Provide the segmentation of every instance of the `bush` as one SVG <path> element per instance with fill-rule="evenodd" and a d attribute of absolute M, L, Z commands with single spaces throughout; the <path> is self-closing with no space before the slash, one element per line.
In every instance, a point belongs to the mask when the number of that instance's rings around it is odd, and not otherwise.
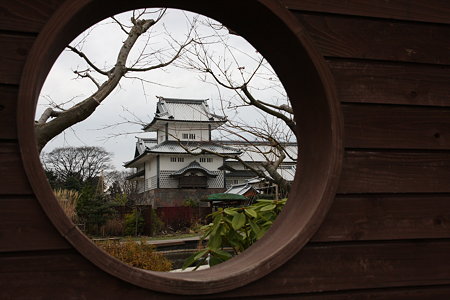
<path fill-rule="evenodd" d="M 198 200 L 196 200 L 188 198 L 183 201 L 183 206 L 188 207 L 195 208 L 200 206 L 200 204 Z"/>
<path fill-rule="evenodd" d="M 105 225 L 102 226 L 100 230 L 103 237 L 104 236 L 123 236 L 124 234 L 124 221 L 118 218 L 114 218 L 106 221 Z"/>
<path fill-rule="evenodd" d="M 98 234 L 101 226 L 105 225 L 107 221 L 115 216 L 115 211 L 112 206 L 105 198 L 102 194 L 96 192 L 96 188 L 92 186 L 85 186 L 82 190 L 79 198 L 76 205 L 76 212 L 80 222 L 84 224 L 87 233 L 92 234 Z"/>
<path fill-rule="evenodd" d="M 193 265 L 199 266 L 209 259 L 209 265 L 212 266 L 229 259 L 233 256 L 223 248 L 230 248 L 233 252 L 236 255 L 242 252 L 263 236 L 271 226 L 274 221 L 285 205 L 287 199 L 279 200 L 274 200 L 260 199 L 254 204 L 246 207 L 220 208 L 211 214 L 213 222 L 203 227 L 204 233 L 200 241 L 208 239 L 207 246 L 199 252 L 195 253 L 184 262 L 183 269 Z"/>
<path fill-rule="evenodd" d="M 157 234 L 161 233 L 165 226 L 164 222 L 161 220 L 157 214 L 155 209 L 152 209 L 151 212 L 151 236 L 157 235 Z"/>
<path fill-rule="evenodd" d="M 112 256 L 131 266 L 147 270 L 158 271 L 170 271 L 172 267 L 172 262 L 162 255 L 162 254 L 155 251 L 153 246 L 147 243 L 143 240 L 138 241 L 128 240 L 123 242 L 115 241 L 105 241 L 97 242 L 97 245 Z"/>
<path fill-rule="evenodd" d="M 135 210 L 131 213 L 125 215 L 124 230 L 124 234 L 128 236 L 135 236 L 143 234 L 145 223 L 144 219 L 142 215 L 139 211 Z"/>

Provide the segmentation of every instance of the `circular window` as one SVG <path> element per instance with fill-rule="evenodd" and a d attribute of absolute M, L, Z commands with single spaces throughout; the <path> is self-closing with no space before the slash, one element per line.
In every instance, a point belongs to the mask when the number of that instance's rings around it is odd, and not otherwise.
<path fill-rule="evenodd" d="M 18 122 L 19 140 L 26 172 L 37 198 L 56 228 L 81 254 L 103 270 L 133 284 L 156 291 L 181 294 L 208 294 L 237 288 L 264 276 L 284 263 L 299 251 L 308 241 L 318 228 L 326 214 L 336 191 L 342 159 L 340 112 L 330 74 L 326 67 L 322 57 L 315 52 L 299 25 L 286 9 L 272 1 L 229 1 L 212 4 L 206 1 L 130 1 L 104 7 L 102 1 L 86 0 L 66 3 L 56 12 L 38 37 L 24 69 L 19 93 Z M 275 223 L 264 237 L 236 258 L 207 270 L 188 273 L 160 273 L 133 268 L 113 258 L 100 250 L 70 222 L 58 204 L 49 186 L 40 163 L 34 133 L 35 108 L 41 87 L 51 66 L 65 46 L 76 36 L 91 25 L 110 15 L 145 6 L 170 7 L 193 11 L 213 18 L 225 24 L 243 36 L 263 54 L 274 68 L 286 89 L 292 104 L 297 124 L 297 134 L 302 139 L 299 151 L 300 162 L 287 205 Z"/>

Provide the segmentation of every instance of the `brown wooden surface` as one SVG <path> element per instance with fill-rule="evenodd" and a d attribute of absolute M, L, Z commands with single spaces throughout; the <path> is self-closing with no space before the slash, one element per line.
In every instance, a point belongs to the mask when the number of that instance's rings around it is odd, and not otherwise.
<path fill-rule="evenodd" d="M 0 140 L 5 139 L 17 139 L 16 116 L 16 101 L 18 89 L 16 86 L 10 86 L 0 85 Z"/>
<path fill-rule="evenodd" d="M 450 192 L 450 152 L 431 152 L 409 151 L 356 151 L 348 150 L 345 155 L 343 171 L 341 177 L 340 185 L 338 191 L 340 193 L 440 193 Z"/>
<path fill-rule="evenodd" d="M 0 22 L 0 30 L 5 30 L 17 32 L 38 32 L 45 24 L 47 20 L 62 1 L 60 0 L 33 0 L 35 1 L 19 0 L 9 1 L 5 0 L 0 2 L 0 9 L 1 13 Z"/>
<path fill-rule="evenodd" d="M 450 100 L 450 2 L 442 0 L 399 0 L 383 1 L 353 0 L 345 1 L 283 0 L 284 4 L 292 9 L 319 51 L 327 58 L 343 108 L 346 153 L 338 194 L 327 216 L 310 243 L 287 263 L 261 279 L 232 291 L 206 296 L 185 297 L 158 293 L 129 284 L 100 270 L 72 248 L 54 228 L 33 195 L 21 161 L 20 149 L 16 141 L 16 96 L 23 66 L 35 38 L 62 0 L 19 0 L 0 2 L 0 178 L 0 299 L 7 299 L 122 299 L 129 296 L 138 299 L 349 299 L 450 299 L 450 168 L 449 114 Z"/>
<path fill-rule="evenodd" d="M 287 294 L 316 292 L 393 287 L 411 287 L 436 284 L 449 285 L 448 266 L 450 262 L 450 241 L 434 240 L 430 241 L 417 241 L 391 242 L 311 244 L 306 247 L 288 263 L 268 276 L 255 283 L 250 284 L 234 292 L 229 292 L 224 295 L 237 296 L 250 296 L 277 294 Z"/>
<path fill-rule="evenodd" d="M 47 217 L 46 217 L 36 199 L 32 197 L 9 196 L 0 198 L 0 218 L 2 226 L 0 228 L 0 239 L 7 242 L 0 243 L 0 252 L 25 251 L 30 251 L 52 249 L 66 249 L 71 247 L 65 239 L 59 235 Z"/>
<path fill-rule="evenodd" d="M 348 0 L 344 1 L 338 0 L 323 0 L 319 1 L 313 0 L 281 0 L 289 9 L 296 10 L 333 13 L 340 14 L 374 17 L 396 19 L 400 20 L 419 21 L 441 23 L 450 24 L 450 9 L 446 0 L 415 0 L 417 1 L 405 0 L 376 1 L 358 0 Z"/>
<path fill-rule="evenodd" d="M 243 297 L 239 299 L 272 300 L 278 299 L 295 300 L 299 299 L 304 300 L 314 300 L 318 299 L 337 300 L 422 300 L 426 299 L 441 300 L 448 300 L 448 296 L 450 293 L 450 286 L 441 285 L 443 286 L 427 286 L 412 288 L 395 288 L 369 289 L 348 291 L 305 293 L 301 295 L 296 294 L 292 295 L 281 294 L 277 295 L 265 296 L 262 295 L 256 296 Z M 226 299 L 236 299 L 232 297 L 230 298 L 223 298 Z"/>
<path fill-rule="evenodd" d="M 191 299 L 236 298 L 247 296 L 320 292 L 325 290 L 334 291 L 341 291 L 366 288 L 371 289 L 383 287 L 415 287 L 419 285 L 430 285 L 434 284 L 449 285 L 448 266 L 450 259 L 450 242 L 438 240 L 429 241 L 382 242 L 372 243 L 312 244 L 303 249 L 299 255 L 269 276 L 240 289 L 214 296 L 196 296 Z M 9 255 L 0 255 L 0 291 L 3 295 L 2 299 L 8 299 L 8 295 L 1 285 L 8 281 L 15 290 L 15 299 L 27 299 L 33 291 L 50 298 L 61 296 L 77 295 L 79 298 L 104 295 L 108 287 L 117 291 L 110 296 L 116 299 L 124 296 L 127 291 L 143 296 L 143 291 L 113 278 L 99 271 L 88 262 L 75 253 L 66 251 L 58 252 L 49 252 Z M 147 296 L 161 299 L 163 294 L 148 292 Z M 31 276 L 40 280 L 28 280 Z"/>
<path fill-rule="evenodd" d="M 450 100 L 448 95 L 450 94 L 450 67 L 446 66 L 421 64 L 409 64 L 359 60 L 337 59 L 329 59 L 328 62 L 335 79 L 339 98 L 343 102 L 354 102 L 377 103 L 419 105 L 442 106 L 450 106 Z"/>
<path fill-rule="evenodd" d="M 342 106 L 345 123 L 345 132 L 344 143 L 345 147 L 356 148 L 411 149 L 419 149 L 450 150 L 450 109 L 422 107 L 416 107 L 385 105 L 346 104 Z"/>
<path fill-rule="evenodd" d="M 19 146 L 15 143 L 0 143 L 0 176 L 1 180 L 0 189 L 0 195 L 7 195 L 16 194 L 23 195 L 32 193 L 29 183 L 24 171 L 19 151 Z"/>
<path fill-rule="evenodd" d="M 16 255 L 0 254 L 0 299 L 22 299 L 123 299 L 127 297 L 134 297 L 150 299 L 171 299 L 175 297 L 165 297 L 163 294 L 145 291 L 110 276 L 100 271 L 74 251 L 47 251 L 49 252 L 20 253 Z"/>
<path fill-rule="evenodd" d="M 27 55 L 34 40 L 34 37 L 26 36 L 19 36 L 8 34 L 0 34 L 0 47 L 2 55 L 0 57 L 0 83 L 9 84 L 18 84 L 21 76 L 21 72 L 25 62 Z"/>
<path fill-rule="evenodd" d="M 352 196 L 338 195 L 325 220 L 313 238 L 317 242 L 371 240 L 421 239 L 440 238 L 448 238 L 450 234 L 450 194 L 411 194 L 403 195 L 379 194 L 364 196 Z"/>
<path fill-rule="evenodd" d="M 297 14 L 298 20 L 305 26 L 308 33 L 321 53 L 328 57 L 338 57 L 394 61 L 439 64 L 450 64 L 450 59 L 448 52 L 450 45 L 450 27 L 436 24 L 423 24 L 404 22 L 393 22 L 385 20 L 368 19 L 357 17 L 347 17 L 331 15 L 305 14 Z"/>

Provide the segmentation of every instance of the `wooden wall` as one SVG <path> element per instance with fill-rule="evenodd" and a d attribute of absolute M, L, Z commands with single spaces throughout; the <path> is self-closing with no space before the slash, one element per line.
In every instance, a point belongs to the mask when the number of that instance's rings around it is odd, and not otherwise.
<path fill-rule="evenodd" d="M 0 299 L 93 299 L 134 297 L 138 299 L 220 298 L 235 299 L 450 299 L 450 3 L 444 0 L 395 0 L 389 1 L 347 0 L 287 0 L 283 1 L 304 27 L 320 53 L 324 56 L 334 76 L 343 112 L 345 157 L 338 193 L 331 209 L 320 229 L 309 244 L 285 265 L 263 278 L 236 290 L 213 295 L 185 297 L 159 293 L 142 289 L 111 276 L 100 270 L 75 251 L 50 223 L 33 194 L 23 169 L 17 137 L 16 122 L 16 102 L 22 67 L 37 35 L 62 0 L 2 0 L 0 4 L 0 261 Z"/>

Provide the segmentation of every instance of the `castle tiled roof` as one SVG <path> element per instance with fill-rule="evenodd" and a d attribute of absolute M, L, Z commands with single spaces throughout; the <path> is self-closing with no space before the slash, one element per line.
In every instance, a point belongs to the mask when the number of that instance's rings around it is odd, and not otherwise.
<path fill-rule="evenodd" d="M 201 154 L 206 154 L 210 153 L 214 154 L 233 155 L 238 155 L 242 153 L 237 149 L 219 144 L 209 141 L 205 142 L 185 141 L 165 141 L 159 144 L 154 144 L 152 139 L 148 144 L 151 147 L 145 146 L 146 142 L 145 141 L 139 142 L 138 140 L 138 147 L 145 147 L 140 151 L 136 151 L 136 155 L 134 159 L 124 164 L 125 167 L 129 167 L 135 162 L 147 154 L 194 154 L 192 155 Z"/>
<path fill-rule="evenodd" d="M 159 97 L 159 100 L 157 104 L 157 108 L 154 119 L 147 125 L 143 129 L 147 131 L 157 130 L 161 125 L 161 123 L 166 123 L 167 121 L 178 122 L 214 123 L 216 127 L 226 122 L 226 116 L 221 116 L 211 113 L 206 99 L 180 99 Z"/>
<path fill-rule="evenodd" d="M 146 149 L 146 152 L 150 153 L 154 153 L 187 154 L 185 153 L 199 154 L 211 152 L 219 154 L 228 154 L 226 155 L 240 154 L 240 151 L 237 149 L 212 142 L 199 142 L 191 141 L 187 142 L 179 141 L 166 141 Z"/>
<path fill-rule="evenodd" d="M 206 174 L 207 176 L 212 177 L 216 177 L 217 175 L 213 173 L 199 164 L 197 161 L 192 161 L 189 165 L 177 171 L 173 172 L 170 176 L 175 177 L 184 175 L 187 172 L 193 170 L 197 170 L 202 172 Z"/>

